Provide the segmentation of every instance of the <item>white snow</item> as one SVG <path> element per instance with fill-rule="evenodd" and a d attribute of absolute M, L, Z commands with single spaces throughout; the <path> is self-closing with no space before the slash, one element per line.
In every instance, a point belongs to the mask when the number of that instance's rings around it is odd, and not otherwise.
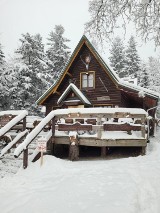
<path fill-rule="evenodd" d="M 27 133 L 28 133 L 28 130 L 24 130 L 26 131 L 23 131 L 18 134 L 17 135 L 13 140 L 14 141 L 12 141 L 6 146 L 2 149 L 0 153 L 0 157 L 2 157 L 13 145 L 17 143 L 17 141 Z"/>
<path fill-rule="evenodd" d="M 146 88 L 144 88 L 140 86 L 125 82 L 123 80 L 119 80 L 119 84 L 126 87 L 133 89 L 139 92 L 140 91 L 142 91 L 146 93 L 146 94 L 157 98 L 158 97 L 160 97 L 160 93 L 156 92 Z"/>
<path fill-rule="evenodd" d="M 28 113 L 26 110 L 16 111 L 12 110 L 14 111 L 4 111 L 0 112 L 0 116 L 7 114 L 18 115 L 15 117 L 8 123 L 3 127 L 0 129 L 0 136 L 1 136 L 7 132 L 12 127 L 15 125 L 29 114 Z"/>
<path fill-rule="evenodd" d="M 72 83 L 69 84 L 69 85 L 60 97 L 57 102 L 58 105 L 64 98 L 68 92 L 69 92 L 72 88 L 74 92 L 75 91 L 79 98 L 82 99 L 83 102 L 87 104 L 91 105 L 91 103 L 89 101 L 77 87 Z"/>
<path fill-rule="evenodd" d="M 5 114 L 10 115 L 18 115 L 22 113 L 24 114 L 24 112 L 27 116 L 28 114 L 29 113 L 25 110 L 9 110 L 5 111 L 0 111 L 0 116 L 7 115 Z"/>
<path fill-rule="evenodd" d="M 130 113 L 135 115 L 144 114 L 142 115 L 147 115 L 147 112 L 145 110 L 138 108 L 69 108 L 67 109 L 60 109 L 54 110 L 54 114 L 57 115 L 66 115 L 70 113 L 73 114 L 71 113 L 75 113 L 79 114 L 78 113 L 88 114 L 92 114 L 99 113 L 97 114 L 113 113 L 119 112 L 126 113 Z"/>
<path fill-rule="evenodd" d="M 139 90 L 138 96 L 144 98 L 145 97 L 145 93 L 142 89 L 140 92 Z"/>
<path fill-rule="evenodd" d="M 44 163 L 41 167 L 39 161 L 30 164 L 27 170 L 20 169 L 18 173 L 10 178 L 11 177 L 6 177 L 0 180 L 0 204 L 2 213 L 26 213 L 30 212 L 35 213 L 39 212 L 44 213 L 56 212 L 57 213 L 62 213 L 66 212 L 71 213 L 99 213 L 107 213 L 160 213 L 160 144 L 159 140 L 160 134 L 160 128 L 156 137 L 151 139 L 151 141 L 148 145 L 147 152 L 145 156 L 132 157 L 119 159 L 106 160 L 108 159 L 81 160 L 76 162 L 71 162 L 67 160 L 58 159 L 52 156 L 44 156 Z"/>

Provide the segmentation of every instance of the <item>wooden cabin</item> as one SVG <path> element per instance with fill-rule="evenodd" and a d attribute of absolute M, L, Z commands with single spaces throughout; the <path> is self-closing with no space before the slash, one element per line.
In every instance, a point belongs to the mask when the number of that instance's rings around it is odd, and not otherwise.
<path fill-rule="evenodd" d="M 37 104 L 40 105 L 46 106 L 46 115 L 52 110 L 62 108 L 74 108 L 101 107 L 112 108 L 116 107 L 137 108 L 141 108 L 147 110 L 156 106 L 157 106 L 159 96 L 154 92 L 144 88 L 135 85 L 130 83 L 123 82 L 115 73 L 105 62 L 90 42 L 86 37 L 87 36 L 82 36 L 69 61 L 65 67 L 61 74 L 55 83 L 37 100 Z M 150 115 L 154 117 L 155 113 L 155 109 L 149 111 Z"/>
<path fill-rule="evenodd" d="M 106 150 L 111 147 L 138 147 L 142 148 L 142 153 L 145 153 L 149 133 L 154 134 L 154 121 L 151 120 L 151 125 L 148 125 L 148 134 L 146 131 L 146 110 L 154 119 L 158 102 L 159 94 L 131 83 L 128 83 L 119 78 L 116 74 L 105 62 L 90 42 L 85 36 L 82 36 L 69 61 L 55 83 L 37 100 L 37 104 L 40 105 L 46 106 L 46 115 L 50 113 L 52 110 L 61 109 L 60 111 L 60 115 L 57 114 L 52 123 L 53 128 L 52 133 L 53 140 L 51 148 L 54 142 L 54 148 L 58 145 L 72 148 L 77 146 L 71 146 L 70 138 L 68 133 L 75 130 L 78 133 L 80 129 L 89 134 L 78 135 L 78 145 L 80 148 L 84 146 L 93 147 L 100 147 L 102 156 L 106 154 Z M 58 127 L 55 126 L 55 121 L 62 118 L 63 118 L 66 124 L 61 124 L 57 122 Z M 124 121 L 126 117 L 133 120 L 130 124 Z M 67 110 L 66 114 L 62 115 L 63 110 Z M 134 115 L 134 108 L 138 111 Z M 122 123 L 120 123 L 120 118 L 124 119 Z M 78 110 L 72 115 L 73 110 Z M 57 110 L 53 113 L 58 113 L 59 110 Z M 50 152 L 54 155 L 54 150 Z M 107 126 L 103 126 L 105 122 Z M 124 135 L 120 135 L 122 131 Z M 135 133 L 137 137 L 133 137 Z M 85 113 L 87 109 L 88 114 Z M 138 131 L 140 135 L 137 136 Z M 98 108 L 95 111 L 94 108 Z M 103 108 L 108 108 L 107 110 Z"/>

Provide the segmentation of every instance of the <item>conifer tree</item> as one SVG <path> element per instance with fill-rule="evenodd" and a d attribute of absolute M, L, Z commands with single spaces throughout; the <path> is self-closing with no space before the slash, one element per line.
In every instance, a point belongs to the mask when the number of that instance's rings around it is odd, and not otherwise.
<path fill-rule="evenodd" d="M 111 47 L 110 52 L 111 56 L 109 57 L 110 61 L 110 64 L 113 69 L 121 78 L 125 76 L 125 74 L 126 74 L 124 69 L 125 67 L 125 60 L 124 45 L 120 37 L 117 36 L 114 40 Z"/>
<path fill-rule="evenodd" d="M 55 28 L 55 30 L 50 32 L 48 39 L 48 48 L 46 52 L 48 59 L 48 63 L 50 67 L 49 73 L 53 76 L 51 77 L 55 80 L 59 75 L 60 74 L 69 58 L 70 54 L 70 49 L 67 45 L 67 44 L 69 41 L 69 39 L 65 38 L 63 35 L 65 31 L 63 26 L 61 25 L 56 25 Z"/>
<path fill-rule="evenodd" d="M 140 58 L 137 51 L 136 47 L 136 43 L 134 38 L 135 37 L 131 36 L 128 42 L 128 45 L 126 51 L 126 58 L 125 69 L 127 73 L 127 75 L 133 77 L 137 77 L 140 67 Z"/>
<path fill-rule="evenodd" d="M 150 57 L 149 56 L 149 60 L 147 66 L 147 71 L 149 75 L 149 84 L 148 88 L 155 91 L 159 93 L 160 89 L 160 81 L 159 83 L 160 75 L 160 60 L 158 58 Z"/>
<path fill-rule="evenodd" d="M 149 88 L 149 75 L 146 63 L 145 62 L 141 62 L 140 67 L 140 68 L 137 74 L 138 80 L 138 85 L 139 85 L 145 88 Z"/>
<path fill-rule="evenodd" d="M 32 68 L 36 71 L 40 71 L 36 69 L 41 69 L 42 72 L 44 68 L 45 69 L 46 64 L 44 61 L 45 56 L 44 49 L 44 45 L 42 42 L 42 38 L 39 33 L 33 36 L 28 33 L 25 34 L 22 34 L 22 38 L 20 40 L 21 44 L 19 48 L 15 51 L 20 55 L 20 59 L 22 59 L 23 63 L 27 65 L 32 66 Z"/>
<path fill-rule="evenodd" d="M 8 90 L 8 80 L 10 77 L 11 76 L 7 76 L 6 71 L 6 69 L 5 56 L 3 52 L 1 42 L 0 45 L 0 109 L 3 110 L 7 108 L 7 105 L 8 93 L 9 95 Z"/>
<path fill-rule="evenodd" d="M 2 46 L 0 42 L 0 68 L 2 64 L 3 65 L 5 61 L 4 58 L 5 60 L 5 56 L 2 50 Z"/>
<path fill-rule="evenodd" d="M 11 108 L 14 109 L 21 110 L 19 109 L 24 109 L 28 110 L 30 114 L 40 113 L 39 112 L 39 108 L 36 106 L 35 101 L 39 98 L 46 88 L 46 83 L 43 77 L 36 74 L 28 66 L 21 62 L 19 62 L 14 64 L 14 82 L 10 88 Z"/>
<path fill-rule="evenodd" d="M 15 109 L 24 109 L 22 108 L 28 109 L 30 113 L 37 110 L 35 102 L 44 92 L 50 85 L 47 81 L 46 79 L 48 76 L 45 72 L 48 66 L 45 60 L 44 46 L 42 42 L 42 37 L 38 34 L 37 34 L 33 36 L 28 33 L 25 34 L 23 34 L 21 39 L 20 40 L 21 44 L 17 51 L 16 51 L 18 63 L 15 67 L 16 72 L 15 77 L 17 81 L 17 87 L 13 89 L 12 90 L 12 96 L 13 102 L 12 107 Z"/>

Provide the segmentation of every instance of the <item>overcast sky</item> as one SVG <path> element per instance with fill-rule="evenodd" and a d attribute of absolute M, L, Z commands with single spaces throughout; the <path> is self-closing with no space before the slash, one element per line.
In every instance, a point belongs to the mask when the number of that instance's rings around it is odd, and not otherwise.
<path fill-rule="evenodd" d="M 44 44 L 47 38 L 50 31 L 54 30 L 54 26 L 61 24 L 65 29 L 65 37 L 69 38 L 71 41 L 69 45 L 73 51 L 84 32 L 84 25 L 89 19 L 88 4 L 89 0 L 0 0 L 0 42 L 2 43 L 3 49 L 6 55 L 12 55 L 14 51 L 18 46 L 19 42 L 18 41 L 22 33 L 28 32 L 32 34 L 40 33 L 43 38 Z M 139 42 L 138 50 L 141 57 L 146 59 L 149 56 L 153 55 L 153 56 L 157 55 L 157 52 L 154 52 L 154 44 L 150 43 L 141 47 Z M 134 29 L 129 29 L 130 33 Z"/>

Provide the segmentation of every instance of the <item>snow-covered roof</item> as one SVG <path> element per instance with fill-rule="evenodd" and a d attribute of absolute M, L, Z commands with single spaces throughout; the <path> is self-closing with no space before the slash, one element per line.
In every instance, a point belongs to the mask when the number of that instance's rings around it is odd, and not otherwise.
<path fill-rule="evenodd" d="M 138 92 L 142 92 L 147 95 L 157 98 L 160 98 L 160 93 L 158 93 L 154 91 L 148 89 L 137 85 L 135 85 L 131 83 L 124 82 L 124 81 L 120 79 L 119 81 L 119 85 L 123 86 L 127 88 L 129 88 L 135 91 L 136 90 Z"/>
<path fill-rule="evenodd" d="M 111 72 L 114 77 L 115 75 L 115 79 L 118 85 L 124 87 L 131 89 L 138 92 L 142 92 L 146 94 L 147 95 L 157 98 L 160 98 L 160 93 L 158 93 L 149 89 L 142 87 L 132 83 L 127 82 L 124 80 L 122 79 L 124 78 L 119 78 L 119 77 L 113 69 L 109 64 L 109 62 L 107 65 L 105 64 L 110 72 Z M 99 58 L 100 56 L 102 61 L 106 61 L 108 59 L 105 59 L 103 55 L 102 58 L 100 55 Z"/>
<path fill-rule="evenodd" d="M 160 94 L 158 94 L 155 92 L 144 88 L 139 86 L 134 85 L 131 83 L 127 83 L 120 79 L 113 69 L 108 65 L 110 64 L 106 64 L 105 60 L 100 55 L 94 47 L 90 42 L 85 35 L 83 35 L 77 46 L 71 56 L 68 62 L 59 76 L 56 82 L 35 102 L 38 104 L 42 104 L 50 94 L 53 94 L 56 90 L 56 86 L 57 88 L 61 81 L 61 79 L 63 79 L 69 68 L 72 64 L 74 58 L 78 53 L 82 45 L 83 44 L 85 43 L 90 50 L 97 59 L 104 69 L 116 84 L 120 86 L 124 86 L 125 87 L 136 91 L 137 92 L 142 91 L 140 90 L 145 90 L 146 95 L 148 95 L 155 98 L 159 98 L 160 96 Z"/>
<path fill-rule="evenodd" d="M 125 77 L 121 79 L 125 82 L 131 83 L 135 85 L 139 84 L 138 83 L 138 79 L 136 78 L 129 77 Z"/>
<path fill-rule="evenodd" d="M 91 105 L 90 101 L 86 98 L 82 92 L 76 87 L 77 86 L 72 83 L 69 84 L 69 85 L 60 97 L 57 102 L 57 104 L 60 104 L 69 93 L 72 89 L 73 91 L 84 104 L 86 104 Z"/>

